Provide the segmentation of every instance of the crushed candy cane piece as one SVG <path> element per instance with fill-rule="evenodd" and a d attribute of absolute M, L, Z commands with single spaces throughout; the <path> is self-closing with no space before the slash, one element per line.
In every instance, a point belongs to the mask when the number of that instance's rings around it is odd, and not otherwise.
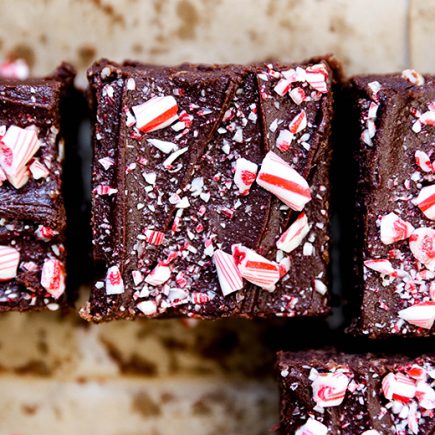
<path fill-rule="evenodd" d="M 118 189 L 113 188 L 107 185 L 98 185 L 93 191 L 96 195 L 103 196 L 110 196 L 116 194 L 118 191 Z"/>
<path fill-rule="evenodd" d="M 178 119 L 178 106 L 174 96 L 168 96 L 158 97 L 156 96 L 142 104 L 131 107 L 136 119 L 136 127 L 143 132 L 152 132 L 166 127 L 170 125 Z"/>
<path fill-rule="evenodd" d="M 283 202 L 292 209 L 296 211 L 302 211 L 306 203 L 311 200 L 311 194 L 308 184 L 304 178 L 296 172 L 293 168 L 277 155 L 270 150 L 266 155 L 264 159 L 256 181 L 259 185 L 279 198 Z"/>
<path fill-rule="evenodd" d="M 380 273 L 380 274 L 385 275 L 392 275 L 396 272 L 392 265 L 390 261 L 386 259 L 370 259 L 364 261 L 364 265 L 368 268 Z"/>
<path fill-rule="evenodd" d="M 301 110 L 301 112 L 293 118 L 289 125 L 289 129 L 290 133 L 294 134 L 298 133 L 306 128 L 307 124 L 307 118 L 305 110 Z"/>
<path fill-rule="evenodd" d="M 285 252 L 290 253 L 300 245 L 310 230 L 310 226 L 307 219 L 306 215 L 303 211 L 298 217 L 280 237 L 276 243 L 277 248 Z"/>
<path fill-rule="evenodd" d="M 403 310 L 399 311 L 398 316 L 413 325 L 425 329 L 431 329 L 434 323 L 435 319 L 435 302 L 425 302 L 416 304 Z"/>
<path fill-rule="evenodd" d="M 306 80 L 310 85 L 312 87 L 316 90 L 321 93 L 326 93 L 328 90 L 327 83 L 328 75 L 328 70 L 324 64 L 316 64 L 306 68 L 305 73 Z"/>
<path fill-rule="evenodd" d="M 276 85 L 275 84 L 274 90 L 278 95 L 283 96 L 291 89 L 291 81 L 290 81 L 286 79 L 280 79 Z"/>
<path fill-rule="evenodd" d="M 287 151 L 290 147 L 291 143 L 294 139 L 294 135 L 288 130 L 284 129 L 280 131 L 276 141 L 276 147 L 282 152 L 283 152 Z"/>
<path fill-rule="evenodd" d="M 105 284 L 106 294 L 109 295 L 120 294 L 124 293 L 124 285 L 120 270 L 118 266 L 115 265 L 108 268 L 106 275 Z"/>
<path fill-rule="evenodd" d="M 316 279 L 314 282 L 314 288 L 319 294 L 324 295 L 327 293 L 327 286 L 320 280 Z"/>
<path fill-rule="evenodd" d="M 244 196 L 248 195 L 250 189 L 256 178 L 257 173 L 258 169 L 258 165 L 244 158 L 239 158 L 236 162 L 234 178 L 234 184 L 238 187 L 240 195 Z"/>
<path fill-rule="evenodd" d="M 383 393 L 386 399 L 391 400 L 396 400 L 406 402 L 415 397 L 416 389 L 416 384 L 414 380 L 403 374 L 399 372 L 395 374 L 393 373 L 388 373 L 382 380 L 382 387 Z"/>
<path fill-rule="evenodd" d="M 17 189 L 23 187 L 28 180 L 28 172 L 26 166 L 40 147 L 36 131 L 35 129 L 25 129 L 12 125 L 7 130 L 5 134 L 1 139 L 0 156 L 0 164 L 9 182 Z"/>
<path fill-rule="evenodd" d="M 311 417 L 306 421 L 306 422 L 295 431 L 295 435 L 326 435 L 328 431 L 328 430 L 327 426 Z"/>
<path fill-rule="evenodd" d="M 170 278 L 171 272 L 171 271 L 168 265 L 167 265 L 162 262 L 158 263 L 155 268 L 146 276 L 145 281 L 149 284 L 154 286 L 158 286 L 163 284 Z"/>
<path fill-rule="evenodd" d="M 416 163 L 420 168 L 423 172 L 435 172 L 435 168 L 433 164 L 431 162 L 427 153 L 418 150 L 417 152 L 416 150 L 415 157 Z"/>
<path fill-rule="evenodd" d="M 39 225 L 35 232 L 36 237 L 40 240 L 47 241 L 51 240 L 55 235 L 60 234 L 56 231 L 49 227 L 41 225 Z"/>
<path fill-rule="evenodd" d="M 156 139 L 151 138 L 146 141 L 158 149 L 162 152 L 166 154 L 168 154 L 174 151 L 178 150 L 178 148 L 177 144 L 167 141 Z"/>
<path fill-rule="evenodd" d="M 405 69 L 402 73 L 402 78 L 406 79 L 407 80 L 411 83 L 415 85 L 420 86 L 424 84 L 425 80 L 422 74 L 413 69 Z"/>
<path fill-rule="evenodd" d="M 291 98 L 295 104 L 299 105 L 307 99 L 306 95 L 304 91 L 301 87 L 296 87 L 289 92 L 289 94 Z"/>
<path fill-rule="evenodd" d="M 435 230 L 431 228 L 422 227 L 415 230 L 412 234 L 409 239 L 409 245 L 412 253 L 416 259 L 422 263 L 431 271 L 435 271 Z"/>
<path fill-rule="evenodd" d="M 65 273 L 64 264 L 60 261 L 56 259 L 48 258 L 44 261 L 42 269 L 41 276 L 41 284 L 46 290 L 49 293 L 56 299 L 57 299 L 64 293 L 65 289 Z"/>
<path fill-rule="evenodd" d="M 136 306 L 141 312 L 147 316 L 152 316 L 156 314 L 157 312 L 157 306 L 156 302 L 152 300 L 147 300 L 149 301 L 143 301 L 138 303 Z"/>
<path fill-rule="evenodd" d="M 214 251 L 213 258 L 214 263 L 216 267 L 217 272 L 221 290 L 224 296 L 228 295 L 243 288 L 243 281 L 238 268 L 236 264 L 233 256 L 219 249 Z"/>
<path fill-rule="evenodd" d="M 417 383 L 416 393 L 416 397 L 421 407 L 427 410 L 431 410 L 435 409 L 435 390 L 429 385 L 425 382 L 421 381 Z"/>
<path fill-rule="evenodd" d="M 20 255 L 19 251 L 13 247 L 1 245 L 0 248 L 0 281 L 4 281 L 12 279 L 16 277 L 18 265 L 19 265 Z"/>
<path fill-rule="evenodd" d="M 36 180 L 43 178 L 45 178 L 49 175 L 49 171 L 46 166 L 37 159 L 33 159 L 32 163 L 30 164 L 29 169 L 31 173 L 33 178 Z"/>
<path fill-rule="evenodd" d="M 6 78 L 24 80 L 28 78 L 30 73 L 29 68 L 26 62 L 22 59 L 16 59 L 14 60 L 8 60 L 0 64 L 0 76 Z"/>
<path fill-rule="evenodd" d="M 149 229 L 145 230 L 146 241 L 151 244 L 158 246 L 162 244 L 164 240 L 165 236 L 165 233 L 155 230 L 154 230 Z"/>
<path fill-rule="evenodd" d="M 253 284 L 269 291 L 273 291 L 280 277 L 279 265 L 276 263 L 271 261 L 260 255 L 253 250 L 238 244 L 232 246 L 232 252 L 235 263 L 242 277 Z"/>
<path fill-rule="evenodd" d="M 431 126 L 435 126 L 435 111 L 433 111 L 429 110 L 429 111 L 424 112 L 419 118 L 418 120 L 421 124 Z"/>
<path fill-rule="evenodd" d="M 319 373 L 312 383 L 313 399 L 319 407 L 331 407 L 340 405 L 343 401 L 345 396 L 346 390 L 350 380 L 346 374 L 339 372 L 330 372 L 326 373 Z"/>
<path fill-rule="evenodd" d="M 417 198 L 413 200 L 413 203 L 418 206 L 423 213 L 427 218 L 431 220 L 435 220 L 435 184 L 423 187 L 420 192 Z"/>
<path fill-rule="evenodd" d="M 382 243 L 387 245 L 403 240 L 408 239 L 414 230 L 414 227 L 410 223 L 405 221 L 398 216 L 394 213 L 390 213 L 382 217 L 380 227 L 380 236 Z"/>

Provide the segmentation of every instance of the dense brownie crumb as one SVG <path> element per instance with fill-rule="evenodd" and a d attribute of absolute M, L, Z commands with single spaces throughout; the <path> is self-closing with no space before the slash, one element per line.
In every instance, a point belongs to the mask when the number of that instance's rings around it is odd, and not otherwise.
<path fill-rule="evenodd" d="M 12 78 L 0 80 L 0 130 L 1 134 L 0 157 L 0 311 L 16 310 L 20 311 L 48 309 L 55 310 L 66 304 L 65 285 L 65 256 L 64 239 L 66 219 L 62 191 L 62 164 L 64 152 L 61 124 L 61 104 L 72 87 L 75 74 L 70 65 L 62 64 L 51 76 L 41 79 L 26 79 Z"/>
<path fill-rule="evenodd" d="M 101 277 L 94 286 L 89 304 L 80 312 L 83 317 L 95 321 L 144 316 L 185 316 L 203 318 L 227 317 L 310 316 L 328 314 L 329 210 L 329 175 L 331 122 L 336 64 L 333 59 L 318 59 L 301 65 L 182 65 L 175 67 L 161 67 L 128 62 L 118 65 L 105 60 L 96 63 L 89 72 L 91 100 L 95 110 L 93 179 L 93 225 L 94 257 L 102 270 Z"/>
<path fill-rule="evenodd" d="M 296 353 L 278 352 L 277 372 L 280 383 L 281 406 L 280 413 L 280 434 L 314 434 L 318 435 L 335 434 L 361 434 L 365 435 L 402 434 L 429 434 L 435 431 L 434 411 L 435 407 L 435 359 L 433 355 L 421 356 L 414 359 L 400 356 L 378 357 L 370 354 L 364 355 L 354 355 L 338 353 L 331 351 L 310 351 Z"/>
<path fill-rule="evenodd" d="M 350 86 L 350 94 L 353 101 L 355 116 L 359 121 L 359 138 L 355 154 L 357 170 L 356 209 L 356 286 L 358 293 L 359 317 L 353 328 L 353 332 L 375 338 L 397 335 L 418 336 L 433 336 L 435 332 L 435 255 L 435 164 L 435 82 L 432 76 L 423 76 L 412 70 L 406 70 L 402 74 L 353 77 Z"/>

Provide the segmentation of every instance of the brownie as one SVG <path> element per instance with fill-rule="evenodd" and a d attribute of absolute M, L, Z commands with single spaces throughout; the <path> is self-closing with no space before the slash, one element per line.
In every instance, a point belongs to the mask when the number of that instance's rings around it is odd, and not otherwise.
<path fill-rule="evenodd" d="M 0 79 L 0 215 L 0 311 L 54 310 L 66 306 L 67 298 L 65 292 L 65 257 L 64 239 L 66 218 L 62 190 L 62 164 L 64 152 L 63 130 L 61 116 L 62 105 L 73 87 L 74 69 L 67 64 L 62 64 L 51 76 L 39 79 Z"/>
<path fill-rule="evenodd" d="M 89 70 L 90 100 L 95 112 L 92 210 L 94 257 L 100 274 L 91 294 L 90 301 L 80 312 L 88 320 L 99 321 L 120 318 L 184 316 L 198 318 L 296 316 L 324 315 L 328 313 L 329 211 L 329 177 L 331 122 L 333 110 L 333 88 L 339 67 L 333 58 L 312 60 L 300 65 L 182 65 L 171 67 L 147 65 L 129 61 L 121 65 L 105 60 L 97 62 Z"/>
<path fill-rule="evenodd" d="M 372 354 L 356 355 L 337 353 L 332 350 L 319 351 L 293 352 L 278 352 L 277 370 L 280 384 L 280 434 L 315 435 L 335 434 L 346 435 L 362 434 L 367 435 L 404 434 L 432 434 L 435 430 L 435 355 L 427 355 L 414 358 L 400 356 L 378 357 Z"/>
<path fill-rule="evenodd" d="M 424 76 L 412 70 L 406 70 L 401 74 L 358 76 L 351 79 L 349 91 L 355 128 L 354 138 L 355 144 L 354 157 L 356 178 L 355 249 L 355 295 L 354 304 L 359 312 L 351 332 L 375 338 L 394 336 L 433 336 L 435 332 L 435 164 L 435 82 L 433 76 Z"/>

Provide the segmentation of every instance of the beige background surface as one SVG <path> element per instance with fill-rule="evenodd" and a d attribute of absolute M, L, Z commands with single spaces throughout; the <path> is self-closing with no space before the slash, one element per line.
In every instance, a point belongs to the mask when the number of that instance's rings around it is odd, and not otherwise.
<path fill-rule="evenodd" d="M 274 335 L 262 323 L 235 321 L 189 324 L 179 321 L 149 321 L 92 326 L 84 325 L 74 314 L 63 320 L 53 313 L 27 315 L 9 314 L 0 317 L 0 434 L 85 434 L 126 435 L 153 434 L 265 434 L 277 420 L 277 391 L 271 376 L 271 359 L 270 344 Z M 187 61 L 220 62 L 246 62 L 272 57 L 296 60 L 332 51 L 343 61 L 349 74 L 400 70 L 409 65 L 424 71 L 435 72 L 433 49 L 435 42 L 435 0 L 429 0 L 215 0 L 141 0 L 0 0 L 0 57 L 19 56 L 27 60 L 36 74 L 46 74 L 62 60 L 73 62 L 80 71 L 79 83 L 84 85 L 84 71 L 93 59 L 104 56 L 118 60 L 130 58 L 163 63 Z M 278 334 L 287 333 L 290 339 L 295 330 L 291 323 Z"/>

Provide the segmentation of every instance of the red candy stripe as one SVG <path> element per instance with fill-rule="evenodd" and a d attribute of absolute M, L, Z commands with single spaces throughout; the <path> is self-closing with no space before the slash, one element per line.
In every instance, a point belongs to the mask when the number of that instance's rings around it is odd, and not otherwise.
<path fill-rule="evenodd" d="M 310 229 L 310 225 L 308 223 L 308 219 L 303 211 L 298 217 L 294 223 L 281 235 L 276 244 L 277 248 L 286 252 L 289 253 L 298 247 L 301 243 L 308 233 Z"/>
<path fill-rule="evenodd" d="M 301 131 L 306 128 L 307 124 L 307 119 L 305 110 L 301 110 L 301 112 L 293 118 L 289 125 L 289 131 L 293 134 L 295 134 Z"/>
<path fill-rule="evenodd" d="M 434 323 L 435 319 L 435 302 L 424 302 L 412 306 L 403 310 L 399 311 L 398 316 L 413 325 L 425 329 L 431 329 Z"/>
<path fill-rule="evenodd" d="M 164 240 L 165 236 L 166 235 L 162 232 L 155 230 L 148 229 L 145 231 L 146 241 L 149 243 L 158 246 L 162 244 Z"/>
<path fill-rule="evenodd" d="M 266 190 L 272 193 L 293 210 L 300 211 L 304 208 L 305 204 L 311 200 L 311 195 L 308 184 L 304 178 L 300 175 L 289 165 L 271 150 L 265 157 L 262 163 L 262 166 L 257 178 L 257 183 Z"/>
<path fill-rule="evenodd" d="M 409 243 L 410 249 L 415 258 L 422 263 L 431 271 L 435 271 L 435 230 L 431 228 L 422 227 L 415 230 L 412 234 L 409 239 Z"/>
<path fill-rule="evenodd" d="M 56 300 L 64 293 L 65 289 L 65 273 L 64 266 L 62 262 L 56 259 L 47 258 L 44 262 L 41 275 L 41 284 Z"/>
<path fill-rule="evenodd" d="M 17 270 L 20 258 L 20 254 L 15 248 L 7 246 L 0 246 L 0 281 L 4 281 L 12 279 L 16 277 Z"/>
<path fill-rule="evenodd" d="M 213 260 L 215 264 L 221 289 L 224 296 L 228 295 L 243 288 L 243 281 L 234 259 L 232 255 L 228 254 L 221 250 L 217 249 L 213 255 Z"/>
<path fill-rule="evenodd" d="M 236 264 L 241 276 L 251 283 L 269 291 L 273 291 L 275 289 L 275 285 L 280 278 L 280 271 L 278 263 L 273 262 L 258 254 L 255 251 L 238 244 L 232 246 L 232 253 Z"/>
<path fill-rule="evenodd" d="M 391 400 L 396 400 L 406 402 L 415 397 L 416 389 L 416 384 L 414 380 L 401 373 L 393 374 L 395 373 L 390 373 L 384 377 L 382 381 L 382 387 L 383 393 L 386 399 Z"/>
<path fill-rule="evenodd" d="M 425 216 L 431 220 L 435 220 L 435 184 L 428 186 L 422 188 L 418 196 L 413 202 L 418 206 Z"/>
<path fill-rule="evenodd" d="M 348 384 L 350 380 L 344 373 L 338 372 L 332 373 L 320 373 L 312 383 L 313 399 L 317 405 L 323 407 L 331 407 L 340 405 L 344 399 Z"/>
<path fill-rule="evenodd" d="M 409 238 L 414 230 L 414 227 L 409 223 L 405 221 L 398 216 L 394 213 L 390 213 L 382 217 L 380 228 L 380 237 L 382 242 L 387 245 Z"/>
<path fill-rule="evenodd" d="M 170 96 L 166 96 L 162 97 L 154 97 L 142 104 L 141 105 L 133 106 L 132 109 L 136 119 L 136 127 L 143 132 L 150 132 L 158 130 L 168 126 L 178 119 L 178 106 L 174 97 Z"/>
<path fill-rule="evenodd" d="M 248 195 L 251 186 L 255 180 L 258 169 L 258 166 L 254 163 L 244 158 L 239 158 L 236 162 L 235 172 L 234 177 L 234 182 L 239 190 L 239 194 L 243 196 Z"/>

